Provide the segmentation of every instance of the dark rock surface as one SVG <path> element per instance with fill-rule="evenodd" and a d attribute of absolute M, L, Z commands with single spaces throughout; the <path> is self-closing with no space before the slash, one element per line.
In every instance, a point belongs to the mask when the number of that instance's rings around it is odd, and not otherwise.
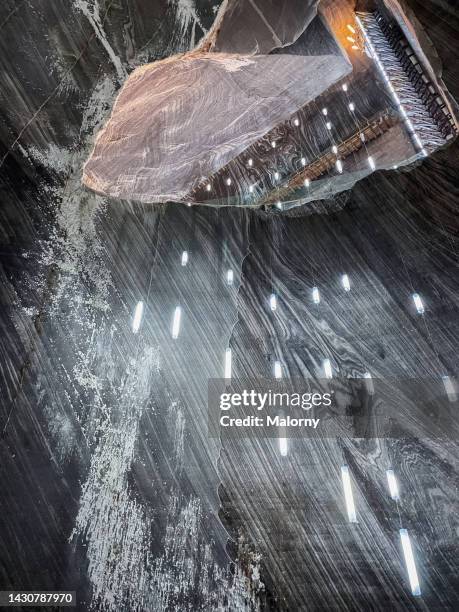
<path fill-rule="evenodd" d="M 237 0 L 227 2 L 222 4 L 222 17 L 216 21 L 216 31 L 212 38 L 211 51 L 222 53 L 261 54 L 266 54 L 275 49 L 290 45 L 302 34 L 316 14 L 318 0 Z"/>
<path fill-rule="evenodd" d="M 289 375 L 313 375 L 324 353 L 330 354 L 337 371 L 354 376 L 368 367 L 375 376 L 454 376 L 458 371 L 457 203 L 458 147 L 456 143 L 407 171 L 373 173 L 328 206 L 325 201 L 281 215 L 249 210 L 172 205 L 150 206 L 102 198 L 81 187 L 82 167 L 125 74 L 140 64 L 190 48 L 214 19 L 213 3 L 154 2 L 4 2 L 1 11 L 1 104 L 6 120 L 1 126 L 0 313 L 0 583 L 2 589 L 77 589 L 78 610 L 174 610 L 340 610 L 455 611 L 459 602 L 457 551 L 457 444 L 420 438 L 328 441 L 297 440 L 283 460 L 270 440 L 252 446 L 246 439 L 225 443 L 207 438 L 207 379 L 222 374 L 225 347 L 232 347 L 235 375 L 269 374 L 274 358 L 281 359 Z M 459 30 L 457 16 L 442 2 L 411 2 L 444 62 L 444 80 L 451 93 L 459 91 L 451 56 Z M 397 537 L 400 524 L 411 532 L 423 597 L 411 597 Z M 359 524 L 347 524 L 339 473 L 344 460 L 352 470 Z M 395 469 L 403 496 L 397 508 L 386 493 L 385 468 Z M 174 342 L 169 331 L 175 306 L 183 308 L 181 335 Z M 146 305 L 139 334 L 132 334 L 132 312 L 140 299 Z M 427 306 L 424 318 L 415 313 L 410 295 L 417 290 Z M 280 298 L 276 314 L 265 307 L 273 287 Z M 351 277 L 352 291 L 344 295 L 338 280 L 344 271 Z M 319 285 L 323 299 L 318 308 L 310 301 L 310 289 Z M 180 266 L 182 250 L 190 252 L 188 266 Z M 227 269 L 234 270 L 234 286 L 225 282 Z"/>

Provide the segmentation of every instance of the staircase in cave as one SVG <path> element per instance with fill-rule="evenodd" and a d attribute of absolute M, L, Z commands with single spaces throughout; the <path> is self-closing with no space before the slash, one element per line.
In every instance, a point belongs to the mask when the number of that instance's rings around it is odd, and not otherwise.
<path fill-rule="evenodd" d="M 443 98 L 425 72 L 422 66 L 397 23 L 393 19 L 389 20 L 381 12 L 377 11 L 373 13 L 357 13 L 358 20 L 367 40 L 372 44 L 370 50 L 376 62 L 381 64 L 388 78 L 388 86 L 399 98 L 402 108 L 401 112 L 407 116 L 427 153 L 431 153 L 456 135 L 455 123 Z"/>

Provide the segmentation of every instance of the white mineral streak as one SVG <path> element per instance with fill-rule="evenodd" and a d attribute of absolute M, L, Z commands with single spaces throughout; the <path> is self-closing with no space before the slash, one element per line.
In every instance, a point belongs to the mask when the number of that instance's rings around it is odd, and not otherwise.
<path fill-rule="evenodd" d="M 157 365 L 157 354 L 148 348 L 138 359 L 132 361 L 127 371 L 116 411 L 112 411 L 93 453 L 88 477 L 82 488 L 79 510 L 73 535 L 83 537 L 87 544 L 88 573 L 93 589 L 93 603 L 99 602 L 101 609 L 116 610 L 128 604 L 131 609 L 140 609 L 147 578 L 149 541 L 148 524 L 142 506 L 133 499 L 128 488 L 128 474 L 133 461 L 140 418 L 147 405 L 152 377 Z"/>
<path fill-rule="evenodd" d="M 53 143 L 49 143 L 47 149 L 43 150 L 33 145 L 28 146 L 26 154 L 28 158 L 48 169 L 53 170 L 59 173 L 68 173 L 71 169 L 73 153 L 69 149 L 57 146 Z"/>
<path fill-rule="evenodd" d="M 176 12 L 176 19 L 179 27 L 176 36 L 182 41 L 186 40 L 191 27 L 191 32 L 189 45 L 189 49 L 195 48 L 196 42 L 196 25 L 199 26 L 203 33 L 207 33 L 201 22 L 197 13 L 194 0 L 168 0 L 169 4 L 172 5 Z"/>
<path fill-rule="evenodd" d="M 103 19 L 101 15 L 99 4 L 99 0 L 74 0 L 74 6 L 83 13 L 91 25 L 97 38 L 103 46 L 115 68 L 120 81 L 125 80 L 127 73 L 120 59 L 116 54 L 108 40 L 104 28 Z M 103 10 L 107 10 L 106 6 Z"/>
<path fill-rule="evenodd" d="M 264 588 L 262 582 L 251 579 L 259 574 L 259 556 L 253 554 L 246 570 L 237 561 L 233 577 L 227 568 L 223 570 L 213 561 L 211 545 L 203 543 L 203 533 L 206 527 L 203 521 L 201 505 L 198 499 L 192 498 L 185 504 L 181 504 L 178 497 L 172 495 L 169 507 L 168 520 L 164 542 L 164 554 L 153 562 L 152 582 L 154 586 L 150 609 L 159 611 L 174 610 L 193 610 L 185 602 L 199 599 L 201 610 L 219 610 L 252 612 L 260 610 L 259 594 Z"/>
<path fill-rule="evenodd" d="M 72 307 L 72 312 L 77 312 L 83 305 L 101 311 L 108 311 L 108 294 L 111 283 L 110 272 L 104 263 L 103 248 L 97 235 L 95 222 L 104 205 L 103 199 L 87 192 L 81 185 L 81 167 L 87 148 L 83 146 L 65 154 L 66 163 L 71 166 L 65 186 L 53 195 L 58 205 L 56 213 L 56 223 L 47 242 L 44 246 L 42 261 L 45 267 L 55 266 L 60 274 L 52 308 L 56 309 L 64 303 Z M 107 77 L 98 84 L 86 106 L 82 121 L 81 134 L 84 138 L 90 137 L 103 121 L 108 110 L 107 102 L 114 96 L 115 84 Z M 91 291 L 81 292 L 72 290 L 82 272 L 92 285 Z M 61 166 L 55 156 L 48 158 L 48 166 L 59 172 Z"/>
<path fill-rule="evenodd" d="M 184 441 L 186 421 L 183 410 L 174 400 L 169 407 L 169 413 L 170 429 L 171 427 L 174 441 L 173 445 L 174 455 L 174 465 L 177 472 L 181 471 L 183 467 L 184 453 Z"/>

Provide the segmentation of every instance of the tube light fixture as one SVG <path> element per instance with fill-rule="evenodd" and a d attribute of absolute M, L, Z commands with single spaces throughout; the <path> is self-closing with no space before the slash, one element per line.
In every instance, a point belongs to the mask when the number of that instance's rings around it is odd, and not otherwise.
<path fill-rule="evenodd" d="M 419 314 L 424 314 L 425 310 L 423 302 L 419 294 L 415 293 L 412 296 L 416 309 Z"/>
<path fill-rule="evenodd" d="M 288 452 L 288 443 L 286 438 L 284 437 L 279 437 L 278 441 L 279 443 L 279 449 L 281 456 L 287 456 Z"/>
<path fill-rule="evenodd" d="M 231 178 L 227 178 L 226 183 L 229 187 L 230 186 L 232 181 L 231 182 Z"/>
<path fill-rule="evenodd" d="M 398 483 L 394 471 L 391 469 L 387 469 L 386 472 L 387 481 L 391 498 L 395 501 L 397 501 L 400 499 L 399 494 Z"/>
<path fill-rule="evenodd" d="M 323 360 L 323 368 L 324 374 L 326 379 L 332 379 L 333 376 L 331 362 L 329 358 Z"/>
<path fill-rule="evenodd" d="M 178 306 L 175 309 L 173 318 L 172 329 L 172 337 L 173 339 L 177 339 L 180 331 L 181 315 L 181 308 L 182 307 Z"/>
<path fill-rule="evenodd" d="M 414 557 L 408 532 L 406 529 L 400 529 L 399 533 L 400 533 L 401 542 L 407 571 L 410 584 L 411 590 L 413 596 L 420 596 L 421 592 Z"/>
<path fill-rule="evenodd" d="M 355 40 L 352 36 L 348 36 L 346 37 L 348 41 L 355 44 Z"/>
<path fill-rule="evenodd" d="M 335 155 L 336 154 L 338 153 L 338 149 L 336 145 L 333 145 L 332 147 L 332 151 Z"/>
<path fill-rule="evenodd" d="M 349 24 L 347 24 L 347 26 L 348 30 L 352 32 L 354 35 L 355 33 L 355 29 Z"/>
<path fill-rule="evenodd" d="M 303 167 L 306 165 L 306 160 L 303 156 L 301 159 L 301 163 Z"/>
<path fill-rule="evenodd" d="M 348 88 L 348 86 L 345 82 L 342 86 L 342 90 L 345 92 L 347 92 Z"/>
<path fill-rule="evenodd" d="M 358 50 L 359 48 L 357 45 L 353 44 L 351 48 L 354 50 Z"/>
<path fill-rule="evenodd" d="M 355 506 L 353 496 L 349 469 L 347 465 L 343 465 L 341 468 L 341 473 L 344 493 L 346 506 L 348 517 L 349 522 L 353 523 L 357 522 Z"/>
<path fill-rule="evenodd" d="M 181 264 L 182 266 L 186 266 L 188 262 L 188 253 L 187 251 L 183 251 L 182 253 L 181 260 Z"/>
<path fill-rule="evenodd" d="M 313 303 L 318 304 L 320 303 L 320 293 L 318 288 L 317 287 L 313 287 L 312 294 Z"/>
<path fill-rule="evenodd" d="M 351 101 L 348 105 L 350 111 L 353 112 L 355 111 L 355 104 L 352 102 Z"/>
<path fill-rule="evenodd" d="M 143 301 L 139 301 L 136 306 L 134 313 L 132 324 L 132 330 L 135 335 L 139 330 L 143 314 L 144 306 L 144 305 Z"/>
<path fill-rule="evenodd" d="M 224 378 L 227 380 L 231 379 L 232 373 L 232 352 L 231 348 L 227 348 L 225 352 L 225 357 L 224 374 Z"/>
<path fill-rule="evenodd" d="M 276 203 L 276 207 L 280 210 L 284 209 L 283 208 L 283 205 L 281 201 L 279 201 Z"/>
<path fill-rule="evenodd" d="M 248 161 L 249 168 L 250 167 L 254 166 L 253 165 L 253 160 L 251 157 Z"/>
<path fill-rule="evenodd" d="M 249 187 L 249 193 L 253 193 L 254 189 L 254 187 L 255 186 L 251 185 Z"/>
<path fill-rule="evenodd" d="M 298 118 L 295 118 L 294 121 L 294 125 L 298 127 L 300 123 Z"/>
<path fill-rule="evenodd" d="M 277 298 L 275 294 L 271 294 L 270 299 L 270 307 L 272 311 L 275 311 L 277 307 Z"/>
<path fill-rule="evenodd" d="M 373 169 L 373 172 L 376 168 L 375 163 L 372 157 L 373 156 L 368 156 L 368 163 L 372 171 Z"/>
<path fill-rule="evenodd" d="M 323 108 L 322 110 L 322 114 L 325 116 L 327 116 L 328 112 L 327 108 Z"/>
<path fill-rule="evenodd" d="M 343 168 L 342 161 L 338 159 L 335 165 L 338 172 L 341 173 L 343 172 Z"/>
<path fill-rule="evenodd" d="M 282 369 L 280 361 L 275 361 L 274 366 L 274 375 L 276 379 L 281 379 L 282 377 Z"/>
<path fill-rule="evenodd" d="M 369 395 L 373 395 L 375 390 L 374 389 L 374 385 L 372 377 L 370 372 L 365 372 L 364 375 L 365 386 L 366 390 Z"/>
<path fill-rule="evenodd" d="M 454 402 L 457 401 L 457 393 L 455 389 L 454 383 L 448 375 L 443 375 L 442 378 L 443 384 L 447 395 L 450 402 Z"/>
<path fill-rule="evenodd" d="M 280 173 L 276 172 L 274 174 L 274 178 L 276 181 L 279 180 L 280 175 L 278 174 Z"/>
<path fill-rule="evenodd" d="M 227 284 L 231 286 L 232 285 L 233 285 L 234 278 L 234 274 L 232 269 L 228 269 L 227 272 Z"/>
<path fill-rule="evenodd" d="M 271 141 L 271 144 L 272 148 L 276 148 L 276 141 L 272 140 L 274 141 Z"/>
<path fill-rule="evenodd" d="M 327 121 L 326 123 L 326 127 L 329 131 L 330 130 L 332 129 L 332 125 L 330 121 Z"/>
<path fill-rule="evenodd" d="M 310 185 L 310 179 L 308 178 L 307 177 L 304 181 L 304 185 L 305 187 L 309 187 Z"/>
<path fill-rule="evenodd" d="M 206 185 L 206 189 L 209 193 L 211 190 L 211 185 L 209 184 Z"/>
<path fill-rule="evenodd" d="M 351 288 L 350 285 L 350 280 L 347 274 L 343 274 L 341 278 L 341 282 L 343 287 L 346 292 L 349 292 Z"/>

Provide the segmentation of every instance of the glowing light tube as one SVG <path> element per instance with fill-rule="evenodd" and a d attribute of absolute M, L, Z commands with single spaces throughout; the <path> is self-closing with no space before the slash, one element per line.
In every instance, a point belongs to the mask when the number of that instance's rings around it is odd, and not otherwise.
<path fill-rule="evenodd" d="M 326 116 L 327 116 L 328 112 L 327 108 L 323 108 L 322 111 L 323 115 Z"/>
<path fill-rule="evenodd" d="M 336 168 L 339 173 L 341 173 L 343 172 L 343 168 L 342 161 L 338 159 L 336 162 Z"/>
<path fill-rule="evenodd" d="M 372 157 L 370 156 L 368 156 L 368 163 L 370 167 L 373 171 L 376 169 L 375 163 Z"/>
<path fill-rule="evenodd" d="M 416 309 L 419 314 L 424 314 L 425 311 L 422 299 L 421 298 L 418 293 L 414 293 L 412 296 Z"/>
<path fill-rule="evenodd" d="M 330 121 L 327 121 L 326 123 L 326 127 L 329 131 L 330 130 L 332 129 L 332 125 Z"/>
<path fill-rule="evenodd" d="M 178 306 L 175 309 L 173 318 L 172 329 L 172 337 L 173 339 L 177 339 L 180 331 L 181 315 L 181 308 L 182 307 Z"/>
<path fill-rule="evenodd" d="M 371 374 L 370 372 L 365 372 L 364 375 L 365 383 L 365 387 L 369 395 L 373 395 L 375 390 L 374 389 L 374 385 Z"/>
<path fill-rule="evenodd" d="M 284 437 L 280 437 L 278 440 L 279 445 L 279 449 L 281 456 L 287 456 L 288 452 L 288 443 L 286 438 Z"/>
<path fill-rule="evenodd" d="M 355 507 L 352 490 L 349 469 L 347 465 L 343 465 L 341 468 L 341 473 L 344 493 L 346 506 L 348 517 L 349 522 L 353 523 L 357 522 L 356 512 Z"/>
<path fill-rule="evenodd" d="M 355 111 L 355 104 L 352 102 L 350 102 L 348 106 L 350 111 L 353 112 Z"/>
<path fill-rule="evenodd" d="M 231 178 L 227 178 L 226 180 L 226 184 L 229 186 L 230 186 L 232 181 L 231 182 Z"/>
<path fill-rule="evenodd" d="M 343 274 L 341 278 L 341 282 L 343 287 L 346 292 L 349 292 L 351 288 L 350 285 L 350 280 L 347 274 Z"/>
<path fill-rule="evenodd" d="M 143 301 L 139 301 L 136 306 L 134 313 L 132 324 L 132 330 L 135 335 L 139 330 L 143 314 L 144 306 L 144 305 Z"/>
<path fill-rule="evenodd" d="M 316 287 L 314 287 L 312 291 L 312 297 L 313 301 L 315 304 L 319 304 L 320 302 L 320 293 L 318 288 Z"/>
<path fill-rule="evenodd" d="M 303 167 L 306 165 L 306 160 L 303 156 L 301 159 L 301 163 Z"/>
<path fill-rule="evenodd" d="M 188 262 L 188 253 L 187 251 L 183 251 L 181 258 L 181 264 L 182 266 L 186 266 Z"/>
<path fill-rule="evenodd" d="M 276 181 L 279 180 L 280 177 L 279 172 L 275 172 L 274 174 L 274 178 Z"/>
<path fill-rule="evenodd" d="M 275 311 L 277 308 L 277 298 L 275 294 L 271 294 L 270 299 L 270 307 L 272 311 Z"/>
<path fill-rule="evenodd" d="M 211 190 L 211 185 L 209 184 L 206 185 L 206 189 L 209 193 Z"/>
<path fill-rule="evenodd" d="M 282 202 L 278 201 L 276 205 L 276 207 L 280 210 L 284 209 L 283 208 L 283 206 Z"/>
<path fill-rule="evenodd" d="M 333 375 L 332 370 L 330 359 L 329 360 L 328 358 L 323 360 L 323 368 L 324 374 L 327 379 L 332 379 Z"/>
<path fill-rule="evenodd" d="M 253 160 L 251 157 L 248 161 L 248 164 L 251 168 L 253 165 Z"/>
<path fill-rule="evenodd" d="M 275 361 L 274 366 L 274 375 L 276 379 L 281 379 L 282 377 L 282 367 L 280 361 Z"/>
<path fill-rule="evenodd" d="M 294 120 L 294 124 L 297 128 L 299 126 L 300 122 L 298 118 L 295 118 Z"/>
<path fill-rule="evenodd" d="M 456 392 L 454 384 L 450 377 L 446 375 L 445 374 L 442 378 L 443 384 L 447 395 L 450 402 L 456 402 L 457 400 L 457 392 Z"/>
<path fill-rule="evenodd" d="M 336 145 L 333 145 L 332 147 L 332 151 L 335 155 L 336 154 L 338 153 L 338 149 Z"/>
<path fill-rule="evenodd" d="M 389 492 L 392 499 L 397 501 L 400 499 L 399 494 L 398 484 L 394 471 L 391 469 L 387 469 L 386 472 L 387 481 L 389 489 Z"/>
<path fill-rule="evenodd" d="M 348 85 L 347 84 L 343 84 L 342 86 L 342 90 L 345 92 L 347 92 L 348 88 Z"/>
<path fill-rule="evenodd" d="M 227 274 L 227 283 L 230 287 L 233 283 L 234 279 L 234 274 L 232 269 L 228 269 Z"/>
<path fill-rule="evenodd" d="M 400 533 L 401 542 L 407 571 L 410 584 L 411 590 L 413 596 L 420 596 L 421 592 L 414 557 L 408 532 L 406 529 L 400 529 L 399 533 Z"/>
<path fill-rule="evenodd" d="M 310 185 L 310 179 L 308 178 L 307 177 L 304 181 L 304 185 L 305 187 L 309 187 Z"/>
<path fill-rule="evenodd" d="M 224 378 L 228 380 L 231 379 L 232 373 L 232 352 L 231 348 L 227 348 L 225 352 L 224 376 Z"/>

